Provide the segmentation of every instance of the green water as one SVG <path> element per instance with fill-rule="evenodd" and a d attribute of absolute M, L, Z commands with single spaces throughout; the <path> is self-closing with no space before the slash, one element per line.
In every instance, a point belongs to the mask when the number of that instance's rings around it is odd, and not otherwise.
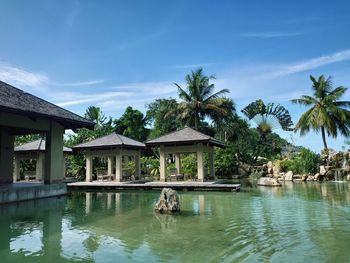
<path fill-rule="evenodd" d="M 281 188 L 245 187 L 240 193 L 200 192 L 179 192 L 183 212 L 177 216 L 155 214 L 152 210 L 160 192 L 133 192 L 89 193 L 76 192 L 67 197 L 28 202 L 0 207 L 0 262 L 183 262 L 350 262 L 350 184 L 337 183 L 313 184 L 288 184 Z"/>

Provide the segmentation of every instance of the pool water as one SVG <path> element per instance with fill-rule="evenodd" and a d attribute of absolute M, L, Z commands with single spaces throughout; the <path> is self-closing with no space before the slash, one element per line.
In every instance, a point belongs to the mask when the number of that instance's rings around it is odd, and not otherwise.
<path fill-rule="evenodd" d="M 322 183 L 294 184 L 290 183 L 280 188 L 245 186 L 240 193 L 224 192 L 179 192 L 182 212 L 178 215 L 162 215 L 154 212 L 153 208 L 160 192 L 145 191 L 100 193 L 96 192 L 73 192 L 69 196 L 0 206 L 0 262 L 183 262 L 350 262 L 350 184 L 342 183 Z"/>

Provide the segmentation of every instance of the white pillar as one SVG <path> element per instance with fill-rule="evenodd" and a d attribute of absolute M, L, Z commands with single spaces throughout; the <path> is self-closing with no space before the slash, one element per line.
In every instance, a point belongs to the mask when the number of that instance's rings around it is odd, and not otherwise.
<path fill-rule="evenodd" d="M 63 178 L 63 169 L 62 165 L 63 159 L 63 139 L 64 127 L 55 121 L 50 121 L 50 131 L 46 133 L 46 137 L 45 162 L 45 167 L 44 182 L 49 184 L 54 183 L 58 183 L 62 182 Z"/>
<path fill-rule="evenodd" d="M 181 155 L 180 153 L 176 153 L 175 156 L 175 165 L 177 172 L 177 174 L 180 174 L 181 172 Z"/>
<path fill-rule="evenodd" d="M 209 166 L 210 174 L 211 178 L 215 179 L 215 174 L 214 159 L 214 153 L 213 148 L 209 153 Z"/>
<path fill-rule="evenodd" d="M 203 182 L 204 180 L 204 165 L 203 150 L 203 146 L 200 142 L 197 146 L 197 169 L 198 181 Z"/>
<path fill-rule="evenodd" d="M 92 182 L 92 178 L 93 164 L 93 159 L 91 155 L 87 154 L 86 157 L 86 182 Z"/>
<path fill-rule="evenodd" d="M 42 153 L 38 153 L 38 155 L 36 159 L 36 180 L 41 181 L 43 180 L 43 175 L 44 165 L 43 161 L 44 163 L 44 154 Z"/>
<path fill-rule="evenodd" d="M 140 179 L 141 173 L 141 168 L 140 164 L 141 166 L 140 159 L 140 153 L 138 153 L 138 154 L 134 156 L 135 166 L 135 177 L 139 177 L 137 178 Z"/>
<path fill-rule="evenodd" d="M 108 156 L 107 158 L 107 162 L 108 166 L 107 173 L 109 175 L 113 174 L 112 167 L 113 169 L 113 161 L 112 156 Z"/>
<path fill-rule="evenodd" d="M 19 158 L 15 156 L 14 163 L 14 167 L 13 182 L 16 182 L 20 180 L 20 162 L 21 162 L 20 158 Z"/>
<path fill-rule="evenodd" d="M 120 153 L 116 155 L 116 159 L 115 176 L 115 181 L 117 182 L 121 182 L 122 180 L 122 152 L 120 152 Z"/>
<path fill-rule="evenodd" d="M 160 181 L 165 182 L 166 176 L 166 159 L 165 148 L 162 144 L 160 147 Z"/>

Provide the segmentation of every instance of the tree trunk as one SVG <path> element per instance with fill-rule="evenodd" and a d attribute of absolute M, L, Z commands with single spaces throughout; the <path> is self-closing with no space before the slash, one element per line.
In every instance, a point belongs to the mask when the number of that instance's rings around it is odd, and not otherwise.
<path fill-rule="evenodd" d="M 324 126 L 321 126 L 321 131 L 324 147 L 325 150 L 328 150 L 326 139 L 325 133 L 325 129 Z"/>
<path fill-rule="evenodd" d="M 198 130 L 199 124 L 199 115 L 200 114 L 196 113 L 195 120 L 195 129 Z"/>

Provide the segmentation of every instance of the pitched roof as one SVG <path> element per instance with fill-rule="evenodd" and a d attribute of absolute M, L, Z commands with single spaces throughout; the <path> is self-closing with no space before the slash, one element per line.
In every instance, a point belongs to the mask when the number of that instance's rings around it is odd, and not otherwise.
<path fill-rule="evenodd" d="M 185 128 L 171 133 L 170 133 L 152 140 L 147 141 L 146 144 L 147 146 L 166 145 L 164 144 L 171 145 L 171 144 L 182 145 L 187 144 L 198 143 L 202 142 L 203 143 L 208 143 L 215 146 L 221 147 L 225 147 L 225 143 L 222 142 L 212 137 L 202 133 L 198 131 L 188 127 Z"/>
<path fill-rule="evenodd" d="M 15 147 L 15 152 L 32 152 L 41 151 L 45 151 L 45 140 L 43 139 L 39 139 L 34 141 Z M 66 152 L 72 152 L 72 149 L 71 149 L 67 147 L 63 147 L 63 151 Z"/>
<path fill-rule="evenodd" d="M 59 121 L 66 129 L 84 128 L 82 127 L 90 128 L 94 128 L 94 123 L 78 115 L 53 104 L 33 95 L 27 93 L 4 82 L 0 81 L 0 111 L 2 111 L 19 114 L 34 118 L 38 117 L 46 119 Z"/>
<path fill-rule="evenodd" d="M 84 143 L 79 144 L 73 147 L 74 150 L 96 149 L 109 148 L 122 148 L 120 147 L 129 148 L 145 148 L 145 144 L 144 144 L 140 142 L 124 136 L 116 133 L 113 133 Z"/>

